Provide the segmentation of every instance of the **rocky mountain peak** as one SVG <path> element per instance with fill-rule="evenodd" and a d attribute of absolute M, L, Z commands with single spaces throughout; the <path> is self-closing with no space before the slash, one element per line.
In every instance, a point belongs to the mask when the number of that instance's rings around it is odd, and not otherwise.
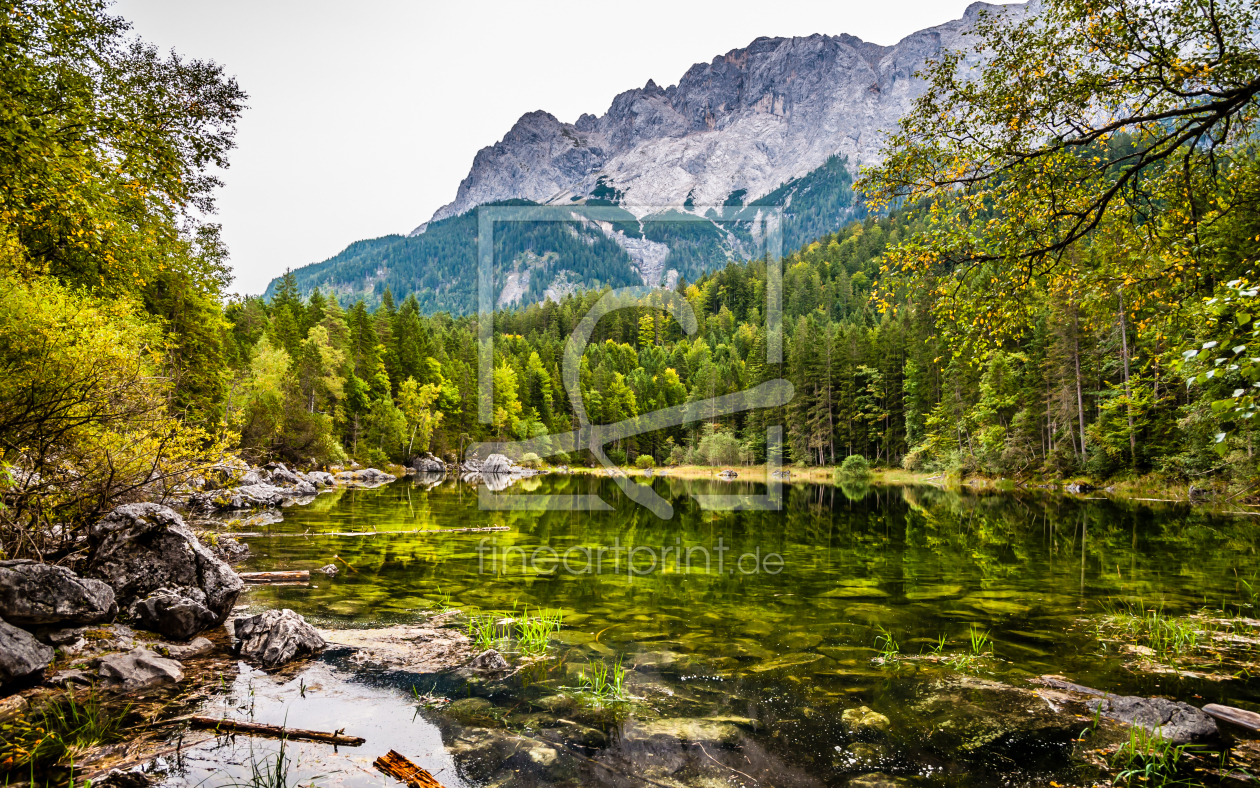
<path fill-rule="evenodd" d="M 1003 6 L 979 2 L 970 5 L 961 19 L 911 34 L 893 46 L 880 46 L 847 34 L 757 38 L 751 44 L 690 67 L 676 84 L 663 89 L 651 78 L 643 87 L 619 93 L 602 116 L 583 114 L 574 124 L 563 123 L 542 109 L 522 116 L 500 141 L 478 152 L 453 201 L 436 212 L 430 222 L 461 214 L 480 204 L 518 198 L 548 204 L 580 204 L 589 198 L 614 201 L 640 217 L 664 206 L 725 204 L 735 194 L 752 201 L 821 166 L 833 155 L 844 157 L 852 168 L 879 160 L 883 138 L 927 85 L 914 74 L 942 50 L 969 46 L 967 31 L 983 13 L 1023 13 L 1024 5 Z"/>

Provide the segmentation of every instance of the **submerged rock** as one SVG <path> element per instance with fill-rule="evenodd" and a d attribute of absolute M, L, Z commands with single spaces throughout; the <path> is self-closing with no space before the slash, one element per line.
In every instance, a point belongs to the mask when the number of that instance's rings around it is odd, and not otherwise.
<path fill-rule="evenodd" d="M 314 571 L 319 572 L 329 577 L 335 577 L 339 572 L 338 568 L 332 564 L 328 564 Z"/>
<path fill-rule="evenodd" d="M 0 686 L 34 677 L 42 672 L 51 662 L 54 657 L 54 649 L 38 641 L 31 634 L 0 619 Z"/>
<path fill-rule="evenodd" d="M 84 574 L 105 580 L 113 588 L 119 603 L 129 606 L 160 591 L 176 593 L 203 606 L 211 615 L 202 619 L 206 626 L 221 624 L 231 612 L 244 584 L 232 569 L 200 543 L 178 514 L 167 507 L 154 504 L 132 504 L 119 507 L 91 528 L 94 544 Z M 157 616 L 159 607 L 155 601 L 153 613 Z"/>
<path fill-rule="evenodd" d="M 98 661 L 99 675 L 103 683 L 112 688 L 124 691 L 134 691 L 182 681 L 184 675 L 180 663 L 174 660 L 162 657 L 145 647 L 137 647 L 129 652 L 105 656 Z"/>
<path fill-rule="evenodd" d="M 490 649 L 473 658 L 468 664 L 469 668 L 475 671 L 482 672 L 494 672 L 506 670 L 510 668 L 509 664 L 503 656 L 496 650 Z"/>
<path fill-rule="evenodd" d="M 319 653 L 328 645 L 317 630 L 305 621 L 303 617 L 289 609 L 266 611 L 260 614 L 234 620 L 233 633 L 238 640 L 237 651 L 241 656 L 259 661 L 264 667 L 275 667 L 299 658 Z"/>
<path fill-rule="evenodd" d="M 82 625 L 112 620 L 119 610 L 113 589 L 101 580 L 80 577 L 65 567 L 42 564 L 27 560 L 0 561 L 0 617 L 12 624 L 24 627 Z"/>
<path fill-rule="evenodd" d="M 320 634 L 328 643 L 352 648 L 356 651 L 350 658 L 353 663 L 366 666 L 406 670 L 422 673 L 434 673 L 464 665 L 472 654 L 468 638 L 457 629 L 434 626 L 401 626 L 376 629 L 320 630 Z"/>
<path fill-rule="evenodd" d="M 862 706 L 858 708 L 845 710 L 842 714 L 842 720 L 854 733 L 862 733 L 874 731 L 887 731 L 890 726 L 890 721 L 888 717 L 873 710 L 866 706 Z"/>
<path fill-rule="evenodd" d="M 743 737 L 743 732 L 736 726 L 727 722 L 710 720 L 699 718 L 663 718 L 637 724 L 625 731 L 623 735 L 627 741 L 637 741 L 658 738 L 718 745 L 731 746 L 738 744 Z"/>

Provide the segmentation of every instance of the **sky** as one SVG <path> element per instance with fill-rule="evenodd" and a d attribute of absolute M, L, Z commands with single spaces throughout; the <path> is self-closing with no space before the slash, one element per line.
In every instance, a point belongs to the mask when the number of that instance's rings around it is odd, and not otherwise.
<path fill-rule="evenodd" d="M 213 220 L 221 223 L 236 277 L 231 290 L 256 295 L 285 270 L 330 258 L 355 240 L 408 232 L 453 198 L 477 151 L 500 140 L 522 114 L 542 108 L 568 123 L 583 113 L 604 114 L 616 94 L 654 80 L 663 87 L 675 84 L 690 65 L 745 46 L 757 37 L 847 33 L 886 46 L 915 31 L 961 17 L 970 0 L 878 0 L 688 2 L 677 0 L 639 0 L 633 4 L 605 2 L 434 2 L 430 0 L 215 0 L 119 0 L 111 10 L 131 22 L 135 33 L 162 48 L 222 64 L 250 95 Z"/>

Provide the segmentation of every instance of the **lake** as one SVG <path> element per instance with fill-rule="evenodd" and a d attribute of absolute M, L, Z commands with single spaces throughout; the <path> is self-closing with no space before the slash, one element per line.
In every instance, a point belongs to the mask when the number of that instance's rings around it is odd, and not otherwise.
<path fill-rule="evenodd" d="M 377 489 L 341 489 L 283 511 L 283 521 L 252 525 L 250 570 L 340 568 L 334 579 L 315 574 L 310 586 L 253 587 L 243 599 L 251 609 L 289 607 L 325 628 L 373 627 L 422 621 L 442 609 L 509 619 L 553 611 L 562 622 L 542 658 L 503 680 L 355 668 L 344 649 L 333 649 L 298 673 L 275 678 L 244 667 L 224 693 L 220 711 L 248 704 L 260 721 L 327 729 L 341 727 L 369 739 L 350 765 L 332 762 L 318 745 L 292 746 L 303 759 L 293 773 L 339 784 L 380 786 L 382 778 L 365 764 L 392 747 L 433 772 L 444 785 L 775 785 L 829 786 L 1083 784 L 1101 777 L 1077 740 L 1090 722 L 1054 714 L 1031 693 L 1034 678 L 1051 673 L 1100 690 L 1260 709 L 1260 682 L 1250 677 L 1260 531 L 1253 517 L 1165 504 L 1023 492 L 952 491 L 930 487 L 785 484 L 781 511 L 707 511 L 694 495 L 760 495 L 765 486 L 745 481 L 642 479 L 675 509 L 668 521 L 629 501 L 608 478 L 583 474 L 522 479 L 509 493 L 542 497 L 598 495 L 613 511 L 485 511 L 476 487 L 454 480 L 404 479 Z M 245 762 L 240 741 L 199 746 L 198 755 L 172 772 L 172 781 L 190 784 L 239 772 Z M 602 667 L 625 669 L 625 701 L 594 696 L 585 681 Z M 389 532 L 489 527 L 506 531 L 435 534 Z M 515 663 L 520 644 L 510 637 L 496 644 Z M 454 699 L 447 707 L 417 703 L 417 694 Z"/>

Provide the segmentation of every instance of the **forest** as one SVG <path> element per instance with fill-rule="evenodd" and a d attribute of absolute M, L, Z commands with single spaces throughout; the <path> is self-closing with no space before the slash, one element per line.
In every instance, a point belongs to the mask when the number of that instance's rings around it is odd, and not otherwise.
<path fill-rule="evenodd" d="M 698 260 L 677 287 L 698 318 L 690 336 L 652 299 L 603 319 L 581 365 L 581 395 L 594 422 L 607 423 L 785 378 L 796 392 L 789 404 L 638 436 L 611 447 L 610 456 L 623 463 L 729 465 L 764 461 L 766 425 L 785 426 L 784 462 L 825 467 L 857 454 L 888 468 L 1026 478 L 1252 479 L 1256 474 L 1253 415 L 1260 368 L 1256 259 L 1260 236 L 1260 171 L 1253 133 L 1260 69 L 1250 41 L 1257 15 L 1248 3 L 1219 3 L 1207 17 L 1195 1 L 1113 8 L 1093 0 L 1046 2 L 1043 25 L 1009 25 L 987 16 L 976 31 L 985 70 L 974 79 L 960 66 L 966 53 L 944 53 L 926 75 L 933 84 L 890 137 L 887 158 L 856 180 L 863 208 L 854 215 L 847 178 L 831 173 L 805 185 L 845 190 L 811 203 L 864 218 L 798 246 L 780 261 L 746 260 L 705 272 Z M 569 332 L 610 284 L 495 314 L 494 423 L 477 423 L 477 317 L 430 310 L 413 292 L 342 301 L 334 292 L 304 291 L 291 274 L 266 299 L 229 297 L 230 266 L 213 217 L 214 197 L 248 96 L 216 63 L 182 59 L 136 40 L 102 2 L 18 3 L 5 15 L 0 74 L 0 375 L 0 527 L 16 539 L 31 526 L 84 522 L 112 505 L 172 490 L 230 454 L 308 464 L 403 462 L 423 451 L 458 454 L 475 440 L 538 437 L 572 429 L 572 408 L 558 371 Z M 767 265 L 783 269 L 783 361 L 767 364 Z M 538 460 L 582 465 L 589 457 L 555 456 Z"/>

